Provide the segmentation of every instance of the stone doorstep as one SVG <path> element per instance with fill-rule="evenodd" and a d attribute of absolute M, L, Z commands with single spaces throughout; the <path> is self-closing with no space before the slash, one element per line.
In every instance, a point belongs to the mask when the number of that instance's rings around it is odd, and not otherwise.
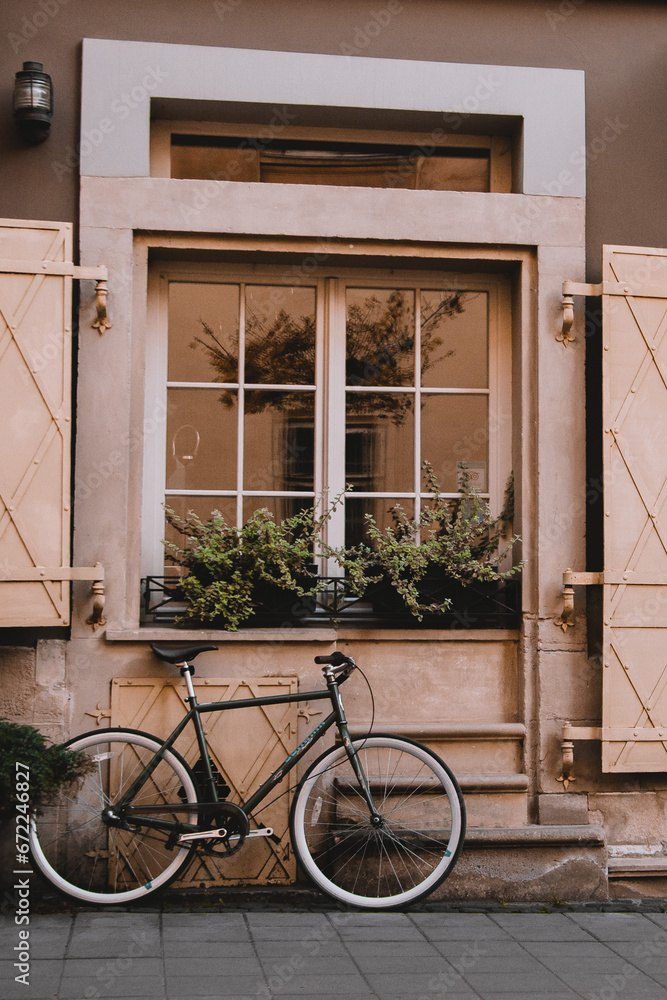
<path fill-rule="evenodd" d="M 591 825 L 529 825 L 517 827 L 500 827 L 496 828 L 480 827 L 467 828 L 464 847 L 514 847 L 587 846 L 605 848 L 605 832 L 602 826 L 590 824 Z"/>
<path fill-rule="evenodd" d="M 460 858 L 449 876 L 433 893 L 432 900 L 498 900 L 506 902 L 603 901 L 609 898 L 605 833 L 600 825 L 566 825 L 475 827 L 468 829 Z"/>
<path fill-rule="evenodd" d="M 611 857 L 608 861 L 608 879 L 659 877 L 667 876 L 667 856 L 643 856 Z"/>

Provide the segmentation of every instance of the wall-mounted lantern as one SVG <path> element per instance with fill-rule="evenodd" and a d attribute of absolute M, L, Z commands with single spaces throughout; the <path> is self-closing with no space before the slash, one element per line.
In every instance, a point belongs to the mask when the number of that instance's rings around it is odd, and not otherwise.
<path fill-rule="evenodd" d="M 17 126 L 24 140 L 31 145 L 43 142 L 49 135 L 53 110 L 53 87 L 51 77 L 43 71 L 43 63 L 28 61 L 23 63 L 23 70 L 16 73 L 15 80 L 13 107 Z"/>

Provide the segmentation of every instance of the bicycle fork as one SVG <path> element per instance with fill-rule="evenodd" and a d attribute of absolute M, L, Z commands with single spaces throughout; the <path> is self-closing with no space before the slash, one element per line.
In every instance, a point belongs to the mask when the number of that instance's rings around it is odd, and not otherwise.
<path fill-rule="evenodd" d="M 330 694 L 338 729 L 342 743 L 360 786 L 363 797 L 367 804 L 370 814 L 370 822 L 373 827 L 380 827 L 384 821 L 376 808 L 368 780 L 360 761 L 355 747 L 349 733 L 347 722 L 338 684 L 333 669 L 324 670 L 324 674 Z"/>

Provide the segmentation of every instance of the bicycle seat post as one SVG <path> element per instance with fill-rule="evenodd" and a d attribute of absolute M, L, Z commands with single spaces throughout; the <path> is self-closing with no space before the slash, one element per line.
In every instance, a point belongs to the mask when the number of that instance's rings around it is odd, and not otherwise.
<path fill-rule="evenodd" d="M 192 678 L 195 671 L 194 665 L 190 664 L 185 660 L 180 668 L 181 675 L 184 679 L 188 696 L 186 700 L 192 708 L 196 703 L 196 697 Z"/>

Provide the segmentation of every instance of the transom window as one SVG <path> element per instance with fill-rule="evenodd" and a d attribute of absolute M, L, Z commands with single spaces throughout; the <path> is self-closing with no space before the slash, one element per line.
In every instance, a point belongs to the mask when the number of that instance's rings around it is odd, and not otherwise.
<path fill-rule="evenodd" d="M 280 519 L 318 501 L 329 502 L 348 486 L 353 488 L 327 527 L 332 545 L 353 544 L 363 539 L 365 515 L 370 512 L 382 527 L 390 521 L 390 506 L 398 502 L 411 515 L 428 499 L 422 465 L 430 461 L 445 493 L 456 497 L 463 463 L 477 486 L 497 513 L 511 466 L 510 336 L 505 279 L 496 276 L 401 273 L 365 270 L 333 273 L 311 280 L 292 277 L 291 268 L 209 269 L 200 267 L 161 270 L 155 275 L 154 318 L 150 340 L 147 419 L 152 412 L 166 416 L 153 422 L 163 430 L 147 436 L 145 573 L 160 573 L 163 565 L 164 502 L 183 517 L 192 510 L 205 519 L 217 508 L 230 523 L 242 524 L 256 507 L 267 507 Z"/>

